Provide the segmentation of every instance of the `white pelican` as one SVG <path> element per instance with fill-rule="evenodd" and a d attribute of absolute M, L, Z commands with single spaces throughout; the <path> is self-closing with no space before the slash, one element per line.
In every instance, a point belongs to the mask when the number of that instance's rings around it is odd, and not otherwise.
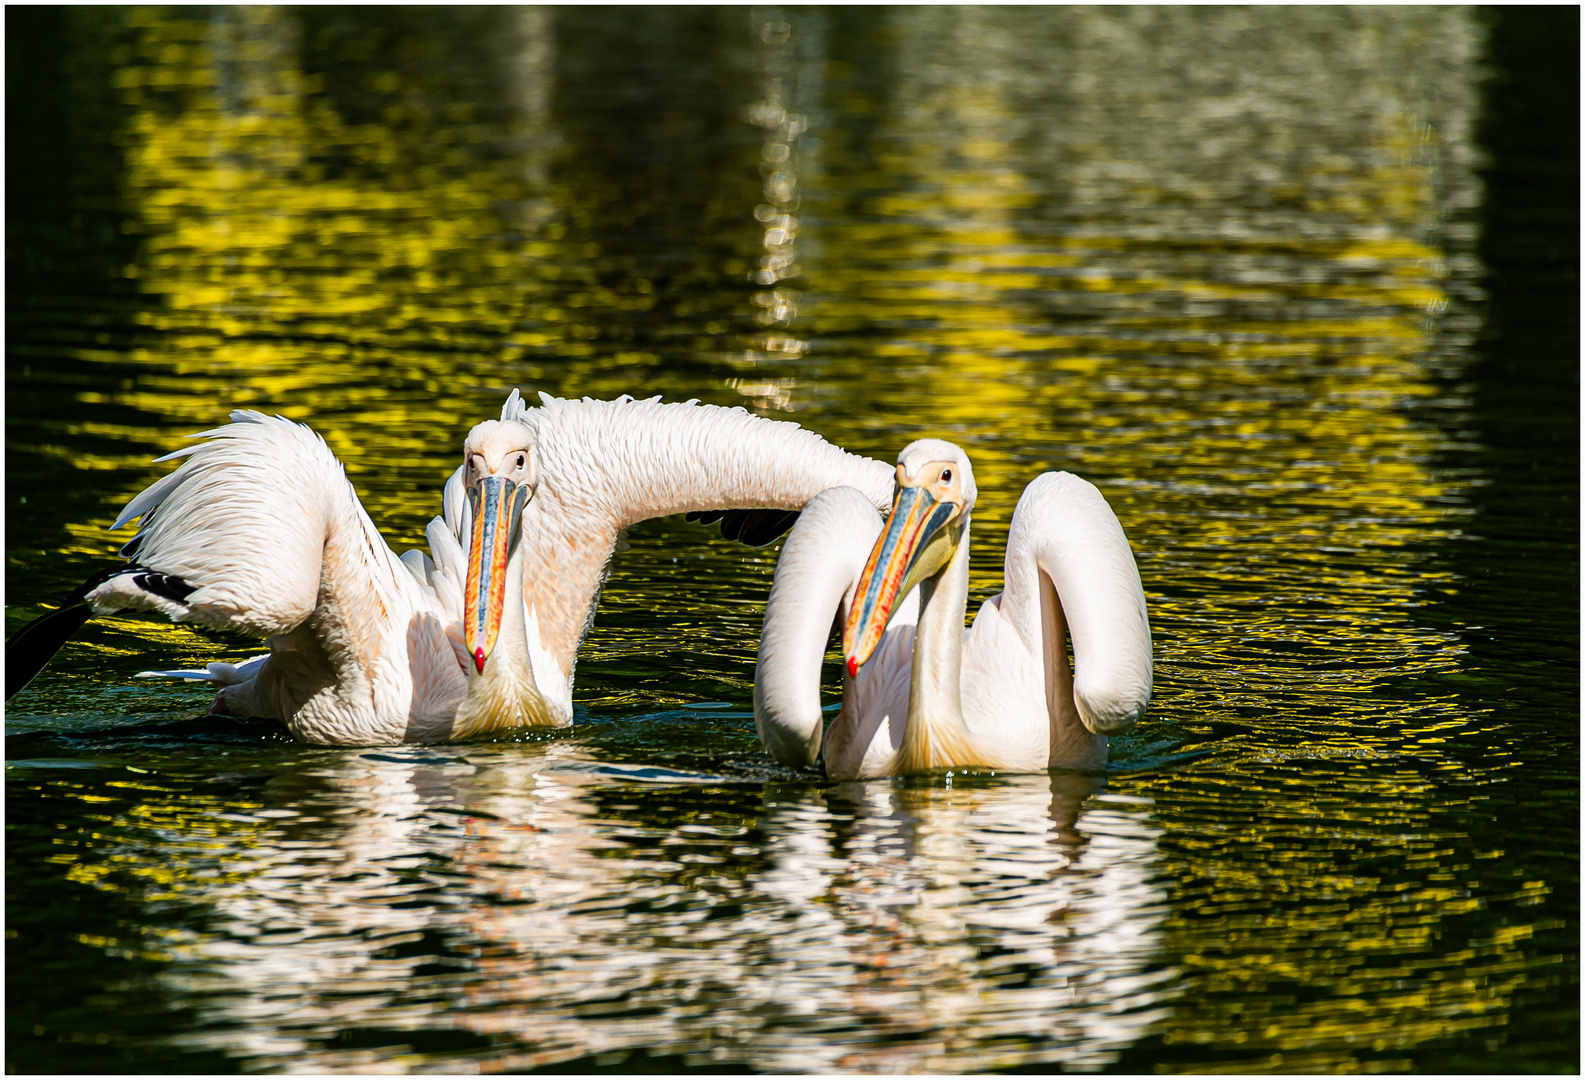
<path fill-rule="evenodd" d="M 1142 717 L 1152 686 L 1152 659 L 1145 599 L 1131 550 L 1114 513 L 1094 485 L 1064 472 L 1043 474 L 1026 487 L 1013 516 L 1005 556 L 1005 590 L 982 605 L 969 632 L 963 630 L 968 591 L 970 518 L 977 490 L 965 451 L 942 440 L 918 440 L 898 457 L 896 498 L 884 527 L 869 498 L 855 489 L 834 488 L 808 504 L 783 546 L 766 610 L 755 681 L 755 722 L 768 752 L 783 764 L 811 765 L 822 751 L 820 667 L 835 615 L 841 622 L 846 672 L 841 710 L 822 742 L 825 768 L 834 779 L 865 779 L 961 765 L 1030 773 L 1054 766 L 1094 770 L 1106 763 L 1106 735 L 1126 732 Z M 1065 638 L 1069 634 L 1074 648 L 1071 672 Z"/>
<path fill-rule="evenodd" d="M 206 671 L 145 673 L 207 680 L 221 685 L 212 711 L 277 718 L 301 742 L 366 746 L 441 741 L 510 727 L 570 725 L 575 660 L 621 532 L 641 520 L 684 512 L 774 508 L 770 539 L 816 494 L 836 484 L 857 485 L 880 508 L 889 503 L 893 478 L 883 463 L 847 453 L 796 425 L 693 402 L 558 400 L 542 394 L 543 407 L 526 408 L 514 390 L 497 421 L 481 422 L 466 437 L 463 462 L 444 487 L 442 515 L 426 528 L 431 556 L 411 550 L 399 559 L 381 538 L 326 444 L 305 426 L 253 412 L 233 412 L 231 424 L 199 435 L 207 441 L 166 456 L 188 460 L 130 501 L 112 528 L 142 517 L 138 532 L 122 551 L 130 563 L 92 578 L 60 607 L 21 630 L 7 643 L 8 697 L 37 672 L 90 614 L 136 609 L 267 638 L 270 652 L 240 665 L 210 664 Z M 737 532 L 757 531 L 738 514 Z"/>

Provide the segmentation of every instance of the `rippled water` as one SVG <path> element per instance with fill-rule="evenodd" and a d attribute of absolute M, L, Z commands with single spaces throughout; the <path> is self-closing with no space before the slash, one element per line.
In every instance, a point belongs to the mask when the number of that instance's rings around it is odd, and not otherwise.
<path fill-rule="evenodd" d="M 7 1068 L 13 1071 L 753 1068 L 758 1070 L 1567 1071 L 1578 1069 L 1578 10 L 1483 16 L 1469 9 L 12 9 L 8 9 L 7 622 L 11 631 L 114 556 L 109 524 L 125 500 L 168 468 L 150 461 L 240 405 L 285 414 L 323 433 L 394 547 L 418 546 L 468 425 L 495 412 L 510 387 L 599 397 L 628 392 L 746 405 L 883 459 L 924 434 L 959 440 L 976 460 L 975 602 L 1000 590 L 1000 551 L 1017 493 L 1040 470 L 1065 467 L 1098 483 L 1133 540 L 1156 631 L 1157 689 L 1145 723 L 1113 744 L 1106 777 L 964 775 L 836 785 L 770 765 L 752 730 L 753 655 L 776 549 L 746 550 L 674 518 L 634 528 L 580 656 L 572 730 L 491 743 L 370 751 L 300 748 L 263 723 L 201 719 L 206 691 L 130 680 L 155 654 L 171 666 L 252 654 L 253 644 L 131 618 L 96 620 L 7 711 Z"/>

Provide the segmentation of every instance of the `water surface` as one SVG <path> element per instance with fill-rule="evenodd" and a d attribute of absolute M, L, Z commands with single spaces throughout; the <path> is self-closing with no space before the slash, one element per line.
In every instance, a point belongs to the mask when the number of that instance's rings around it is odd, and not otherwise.
<path fill-rule="evenodd" d="M 243 406 L 306 421 L 324 436 L 395 549 L 418 546 L 468 426 L 496 412 L 508 391 L 699 398 L 801 423 L 856 451 L 888 459 L 915 437 L 946 436 L 971 450 L 979 487 L 971 582 L 974 605 L 1001 589 L 1000 551 L 1019 491 L 1043 469 L 1070 469 L 1100 486 L 1134 544 L 1155 631 L 1156 690 L 1147 720 L 1113 744 L 1107 775 L 945 776 L 842 785 L 772 766 L 752 731 L 752 661 L 777 549 L 747 550 L 675 518 L 634 528 L 579 657 L 572 730 L 442 747 L 357 750 L 296 747 L 266 723 L 200 719 L 208 691 L 131 680 L 137 670 L 251 656 L 255 644 L 128 617 L 95 620 L 7 711 L 7 1067 L 15 1071 L 583 1069 L 1305 1071 L 1570 1071 L 1578 1068 L 1577 10 L 1486 17 L 1469 9 L 131 9 L 8 10 L 7 621 L 12 631 L 114 556 L 118 508 L 169 467 L 150 461 Z"/>

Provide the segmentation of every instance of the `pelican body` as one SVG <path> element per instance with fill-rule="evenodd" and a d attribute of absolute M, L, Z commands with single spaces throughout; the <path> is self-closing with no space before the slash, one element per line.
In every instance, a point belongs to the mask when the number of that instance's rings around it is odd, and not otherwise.
<path fill-rule="evenodd" d="M 888 504 L 893 480 L 885 464 L 847 453 L 797 425 L 694 402 L 563 400 L 541 394 L 542 406 L 529 409 L 514 389 L 499 418 L 476 425 L 464 443 L 463 461 L 443 489 L 442 512 L 425 530 L 430 550 L 397 556 L 382 539 L 325 443 L 305 426 L 246 410 L 167 458 L 186 458 L 181 466 L 131 500 L 112 528 L 141 517 L 140 529 L 122 551 L 129 564 L 90 578 L 60 609 L 36 620 L 7 642 L 8 697 L 28 681 L 90 614 L 141 610 L 268 639 L 269 652 L 239 665 L 210 664 L 206 670 L 144 673 L 210 681 L 220 687 L 211 711 L 278 719 L 299 741 L 340 746 L 444 741 L 518 727 L 570 725 L 576 650 L 590 625 L 619 535 L 638 521 L 678 513 L 770 509 L 781 522 L 833 484 L 856 485 L 878 508 Z"/>
<path fill-rule="evenodd" d="M 1005 589 L 982 605 L 969 631 L 963 629 L 968 594 L 970 518 L 977 493 L 968 457 L 959 446 L 939 440 L 920 440 L 905 447 L 896 464 L 896 497 L 885 522 L 862 491 L 845 487 L 827 491 L 808 504 L 783 546 L 766 610 L 755 681 L 755 718 L 764 745 L 777 761 L 802 767 L 820 759 L 833 779 L 865 779 L 962 766 L 1031 773 L 1056 766 L 1092 771 L 1105 767 L 1108 736 L 1127 732 L 1146 711 L 1152 684 L 1151 642 L 1145 600 L 1133 554 L 1114 513 L 1094 485 L 1063 471 L 1043 474 L 1026 487 L 1013 516 L 1005 556 Z M 823 732 L 819 672 L 834 619 L 841 627 L 845 670 L 841 711 Z"/>

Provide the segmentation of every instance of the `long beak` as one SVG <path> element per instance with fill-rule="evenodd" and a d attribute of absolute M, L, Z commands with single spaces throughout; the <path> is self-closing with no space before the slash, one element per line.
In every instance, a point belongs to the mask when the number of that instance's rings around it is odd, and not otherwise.
<path fill-rule="evenodd" d="M 848 675 L 853 678 L 874 652 L 898 604 L 919 581 L 940 571 L 950 560 L 962 528 L 948 528 L 958 517 L 960 507 L 955 502 L 938 502 L 924 487 L 900 486 L 887 524 L 871 553 L 854 591 L 854 600 L 843 630 L 843 645 Z"/>
<path fill-rule="evenodd" d="M 486 660 L 495 646 L 503 614 L 508 557 L 518 531 L 522 511 L 532 496 L 531 490 L 506 478 L 490 476 L 479 481 L 469 492 L 473 510 L 464 617 L 464 641 L 478 673 L 482 674 Z"/>

